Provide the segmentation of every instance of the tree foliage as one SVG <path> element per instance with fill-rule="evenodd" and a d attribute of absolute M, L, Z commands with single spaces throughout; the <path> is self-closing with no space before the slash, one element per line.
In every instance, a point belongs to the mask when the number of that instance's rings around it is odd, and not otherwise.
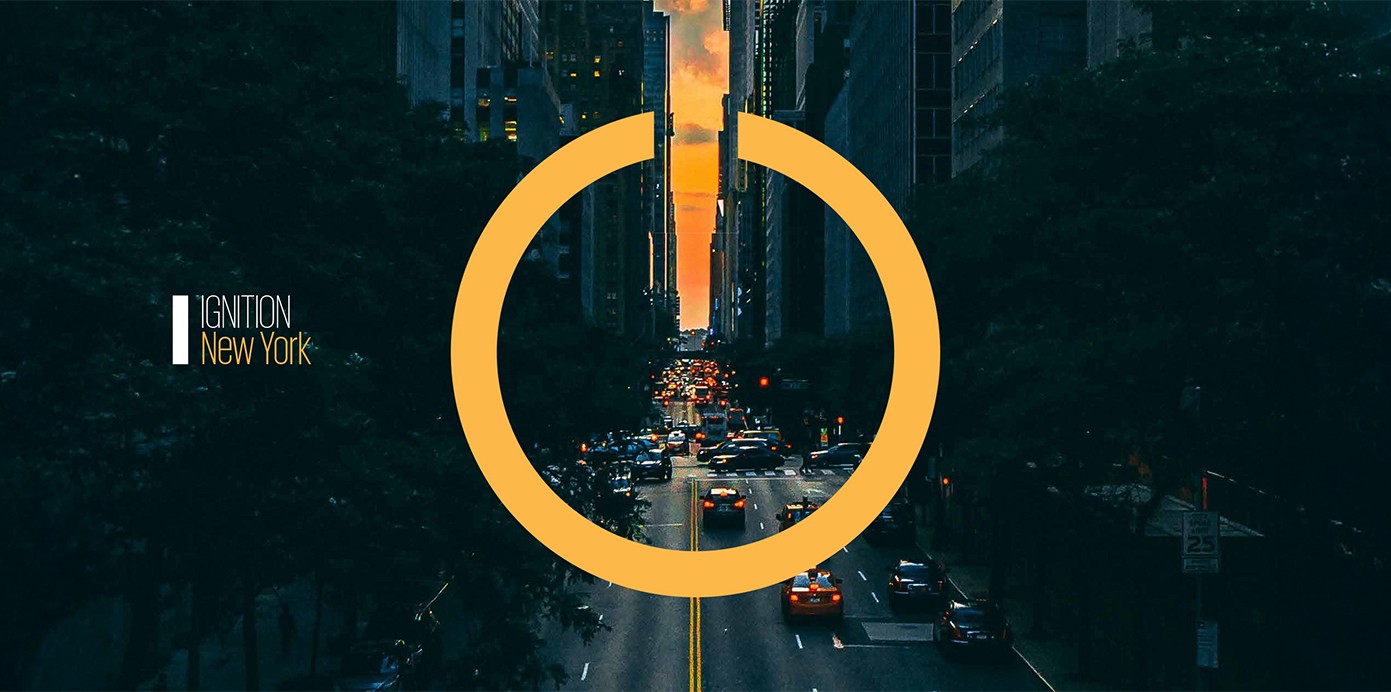
<path fill-rule="evenodd" d="M 1153 3 L 1154 49 L 1131 51 L 1100 68 L 1035 81 L 1010 93 L 996 120 L 1007 136 L 985 165 L 921 195 L 912 225 L 936 289 L 944 336 L 943 401 L 952 423 L 938 430 L 963 467 L 985 471 L 1061 455 L 1082 463 L 1124 462 L 1133 451 L 1150 463 L 1158 487 L 1171 491 L 1201 468 L 1212 468 L 1368 526 L 1388 527 L 1376 499 L 1388 456 L 1391 370 L 1385 346 L 1391 334 L 1391 237 L 1388 233 L 1391 135 L 1383 118 L 1391 104 L 1391 75 L 1384 45 L 1363 35 L 1355 3 Z M 1201 388 L 1200 404 L 1181 411 L 1180 399 L 1189 387 Z"/>
<path fill-rule="evenodd" d="M 124 672 L 113 685 L 130 688 L 151 673 L 160 584 L 192 584 L 202 596 L 194 641 L 227 620 L 237 588 L 256 590 L 312 574 L 324 579 L 344 603 L 428 597 L 443 575 L 468 581 L 470 633 L 515 632 L 511 645 L 469 666 L 469 680 L 497 688 L 536 684 L 545 671 L 530 630 L 547 615 L 591 635 L 596 628 L 567 589 L 568 569 L 519 527 L 488 489 L 459 434 L 449 370 L 449 330 L 459 277 L 482 225 L 519 176 L 515 153 L 506 145 L 464 144 L 433 106 L 410 111 L 394 74 L 394 37 L 383 33 L 390 5 L 27 3 L 0 10 L 2 109 L 0 177 L 0 291 L 0 436 L 0 517 L 7 525 L 6 553 L 23 557 L 6 574 L 0 605 L 19 626 L 3 631 L 4 682 L 15 688 L 48 626 L 98 595 L 125 595 L 137 613 Z M 259 293 L 293 296 L 292 328 L 311 337 L 311 367 L 173 367 L 168 364 L 170 294 Z M 597 412 L 619 415 L 635 405 L 614 389 L 626 354 L 602 335 L 584 331 L 584 347 L 608 354 L 607 369 L 586 385 Z M 578 437 L 589 420 L 561 418 L 548 430 L 533 429 L 531 417 L 557 404 L 544 384 L 514 389 L 508 405 L 524 413 L 526 442 Z M 527 367 L 507 373 L 510 385 L 536 363 L 561 364 L 573 353 L 560 332 L 541 339 L 522 329 L 503 334 L 502 348 L 523 350 Z M 529 313 L 541 327 L 565 309 L 543 292 L 515 289 L 506 309 Z"/>

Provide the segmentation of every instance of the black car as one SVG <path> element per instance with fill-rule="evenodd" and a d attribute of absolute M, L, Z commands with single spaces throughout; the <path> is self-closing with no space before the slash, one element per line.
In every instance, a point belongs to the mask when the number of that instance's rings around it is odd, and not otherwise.
<path fill-rule="evenodd" d="M 811 452 L 804 457 L 804 467 L 808 468 L 813 467 L 847 466 L 857 467 L 868 450 L 868 445 L 861 443 L 841 443 L 824 450 Z"/>
<path fill-rule="evenodd" d="M 895 502 L 886 507 L 865 531 L 865 539 L 873 543 L 902 544 L 912 544 L 915 539 L 915 523 L 913 507 L 906 502 Z"/>
<path fill-rule="evenodd" d="M 748 501 L 737 489 L 729 487 L 711 487 L 702 498 L 702 519 L 705 527 L 709 528 L 719 524 L 734 524 L 741 528 L 745 526 L 745 507 Z"/>
<path fill-rule="evenodd" d="M 710 470 L 717 472 L 725 472 L 745 470 L 772 470 L 778 468 L 784 461 L 783 457 L 773 451 L 766 446 L 756 446 L 742 449 L 729 453 L 715 455 L 710 462 Z"/>
<path fill-rule="evenodd" d="M 362 641 L 350 647 L 343 656 L 338 678 L 334 684 L 334 689 L 343 692 L 394 692 L 414 685 L 419 662 L 418 649 L 400 640 Z"/>
<path fill-rule="evenodd" d="M 703 447 L 696 453 L 697 461 L 702 463 L 710 461 L 716 454 L 728 454 L 743 449 L 757 447 L 769 447 L 767 441 L 759 438 L 738 438 L 724 441 L 711 447 Z"/>
<path fill-rule="evenodd" d="M 946 652 L 974 652 L 1002 654 L 1012 649 L 1013 637 L 1002 610 L 997 604 L 986 600 L 975 600 L 968 603 L 951 601 L 943 611 L 934 632 L 934 642 Z"/>
<path fill-rule="evenodd" d="M 941 606 L 946 592 L 946 579 L 944 567 L 935 561 L 920 562 L 908 560 L 900 560 L 897 565 L 890 567 L 888 590 L 891 608 L 936 607 Z"/>
<path fill-rule="evenodd" d="M 426 688 L 441 666 L 443 649 L 440 623 L 429 606 L 414 606 L 396 603 L 379 607 L 369 620 L 361 640 L 353 645 L 344 657 L 342 669 L 334 688 L 341 690 L 381 690 Z"/>
<path fill-rule="evenodd" d="M 670 455 L 657 450 L 649 450 L 638 454 L 631 467 L 633 480 L 649 479 L 664 480 L 670 480 L 674 474 Z"/>

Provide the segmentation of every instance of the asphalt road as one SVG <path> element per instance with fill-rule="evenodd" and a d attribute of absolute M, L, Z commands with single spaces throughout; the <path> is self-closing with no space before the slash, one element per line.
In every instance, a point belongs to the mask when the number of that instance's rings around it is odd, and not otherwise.
<path fill-rule="evenodd" d="M 840 625 L 784 624 L 776 585 L 741 595 L 700 599 L 670 598 L 633 591 L 601 581 L 589 588 L 589 602 L 610 628 L 587 646 L 572 634 L 550 633 L 545 656 L 561 664 L 570 677 L 562 689 L 583 690 L 1041 690 L 1046 688 L 1016 655 L 993 660 L 946 659 L 931 643 L 931 618 L 892 613 L 885 592 L 889 566 L 901 557 L 920 557 L 917 547 L 873 546 L 858 538 L 823 565 L 843 580 L 847 616 Z M 772 515 L 784 504 L 805 497 L 824 500 L 843 484 L 849 470 L 826 471 L 810 477 L 798 474 L 799 461 L 790 460 L 770 478 L 762 472 L 747 472 L 716 480 L 691 457 L 679 457 L 672 481 L 640 483 L 639 495 L 653 504 L 647 514 L 646 532 L 652 544 L 670 549 L 719 549 L 755 541 L 778 531 Z M 749 497 L 745 529 L 705 529 L 699 522 L 694 499 L 712 484 L 732 483 Z"/>

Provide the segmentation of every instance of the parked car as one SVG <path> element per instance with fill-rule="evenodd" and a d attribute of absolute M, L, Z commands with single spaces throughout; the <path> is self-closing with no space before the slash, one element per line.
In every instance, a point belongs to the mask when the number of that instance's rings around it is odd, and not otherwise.
<path fill-rule="evenodd" d="M 975 600 L 967 603 L 951 601 L 943 611 L 934 633 L 934 641 L 945 652 L 959 653 L 974 652 L 1002 654 L 1012 649 L 1012 634 L 1000 605 L 987 600 Z"/>
<path fill-rule="evenodd" d="M 946 570 L 940 563 L 933 561 L 900 560 L 897 564 L 889 568 L 890 574 L 887 591 L 891 608 L 896 609 L 923 608 L 937 608 L 942 606 L 946 591 Z"/>
<path fill-rule="evenodd" d="M 915 527 L 914 508 L 906 502 L 896 501 L 885 508 L 872 522 L 863 534 L 868 542 L 901 545 L 912 544 L 916 538 Z"/>

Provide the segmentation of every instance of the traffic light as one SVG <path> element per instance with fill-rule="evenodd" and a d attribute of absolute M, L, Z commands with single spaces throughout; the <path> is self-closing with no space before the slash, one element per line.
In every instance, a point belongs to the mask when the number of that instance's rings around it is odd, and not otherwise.
<path fill-rule="evenodd" d="M 843 416 L 837 416 L 836 421 L 837 425 L 843 425 L 845 420 Z"/>
<path fill-rule="evenodd" d="M 770 384 L 770 378 L 767 376 L 760 376 L 758 382 L 758 386 L 762 389 L 767 389 Z"/>

